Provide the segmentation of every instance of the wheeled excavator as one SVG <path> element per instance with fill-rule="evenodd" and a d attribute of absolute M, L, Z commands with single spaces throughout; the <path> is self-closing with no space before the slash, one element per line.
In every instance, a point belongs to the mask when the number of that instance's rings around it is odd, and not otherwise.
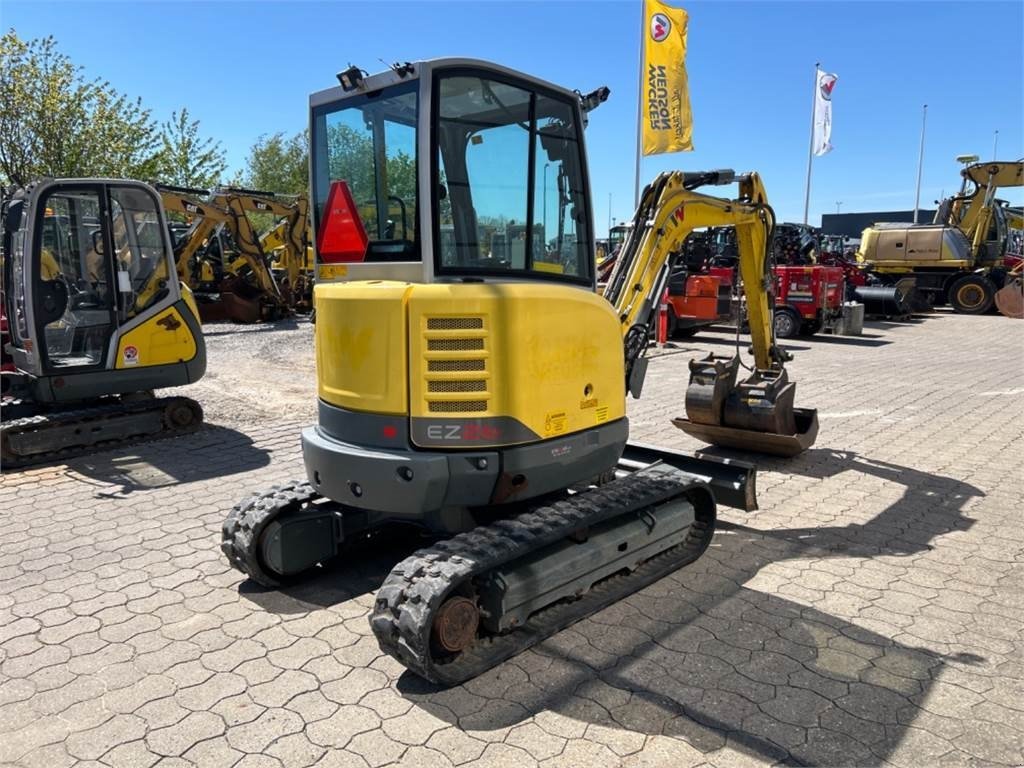
<path fill-rule="evenodd" d="M 193 399 L 179 396 L 154 397 L 152 390 L 193 383 L 203 376 L 207 364 L 197 308 L 190 291 L 177 278 L 171 242 L 160 197 L 151 186 L 135 181 L 104 179 L 47 179 L 5 192 L 0 210 L 2 218 L 3 293 L 13 370 L 4 370 L 0 460 L 5 469 L 52 460 L 139 439 L 184 433 L 200 427 L 203 409 Z"/>
<path fill-rule="evenodd" d="M 934 304 L 949 304 L 959 314 L 984 314 L 992 307 L 995 293 L 1007 284 L 1007 267 L 1004 260 L 1007 238 L 1005 214 L 995 197 L 999 188 L 1024 186 L 1024 161 L 999 161 L 977 162 L 977 156 L 963 156 L 962 182 L 959 194 L 942 202 L 932 225 L 877 224 L 864 230 L 856 259 L 871 267 L 873 276 L 886 285 L 896 285 L 900 280 L 914 279 L 916 293 L 930 297 Z"/>
<path fill-rule="evenodd" d="M 813 442 L 817 414 L 793 408 L 794 387 L 783 367 L 787 355 L 773 342 L 768 249 L 774 217 L 757 174 L 664 173 L 646 188 L 604 296 L 595 293 L 593 216 L 583 135 L 588 114 L 608 96 L 607 88 L 584 95 L 497 65 L 464 58 L 404 64 L 372 77 L 353 67 L 339 75 L 341 86 L 311 96 L 312 201 L 317 233 L 318 282 L 315 291 L 319 422 L 301 432 L 306 477 L 248 497 L 233 508 L 223 524 L 222 548 L 230 564 L 264 587 L 278 587 L 340 557 L 392 524 L 415 525 L 437 541 L 397 564 L 378 591 L 369 623 L 381 647 L 421 677 L 449 686 L 471 678 L 540 640 L 700 557 L 713 535 L 717 504 L 756 509 L 753 467 L 740 462 L 695 457 L 629 442 L 625 393 L 640 396 L 648 360 L 644 357 L 671 255 L 697 226 L 734 225 L 755 354 L 750 376 L 737 384 L 738 358 L 695 361 L 680 428 L 710 442 L 794 453 Z M 417 221 L 408 238 L 382 224 L 395 196 Z M 496 252 L 483 232 L 522 226 L 523 239 Z M 741 192 L 735 199 L 712 197 L 697 189 L 737 181 Z M 414 173 L 386 174 L 401 159 L 415 164 Z M 368 219 L 359 211 L 374 199 L 378 215 Z"/>

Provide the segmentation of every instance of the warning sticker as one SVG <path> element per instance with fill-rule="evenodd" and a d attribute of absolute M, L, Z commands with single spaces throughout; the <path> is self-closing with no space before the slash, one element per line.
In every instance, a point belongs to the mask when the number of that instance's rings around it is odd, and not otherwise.
<path fill-rule="evenodd" d="M 545 415 L 545 435 L 551 435 L 559 434 L 566 431 L 567 427 L 567 416 L 565 412 L 550 412 Z"/>
<path fill-rule="evenodd" d="M 318 279 L 324 281 L 345 277 L 349 274 L 347 265 L 341 264 L 333 265 L 320 265 L 318 269 Z"/>
<path fill-rule="evenodd" d="M 128 345 L 124 347 L 122 354 L 124 365 L 136 365 L 139 360 L 138 348 L 133 345 Z"/>

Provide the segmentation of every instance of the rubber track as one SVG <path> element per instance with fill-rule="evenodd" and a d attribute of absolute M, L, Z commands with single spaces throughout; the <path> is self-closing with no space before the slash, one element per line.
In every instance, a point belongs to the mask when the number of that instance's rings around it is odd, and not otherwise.
<path fill-rule="evenodd" d="M 235 505 L 229 513 L 222 526 L 221 549 L 233 567 L 264 587 L 275 588 L 281 585 L 281 580 L 262 567 L 258 551 L 258 543 L 266 526 L 282 513 L 299 509 L 303 505 L 322 497 L 305 480 L 276 485 L 263 493 L 250 495 Z"/>
<path fill-rule="evenodd" d="M 179 397 L 165 397 L 128 402 L 119 401 L 69 410 L 47 412 L 3 422 L 0 426 L 0 438 L 6 447 L 2 460 L 4 469 L 25 467 L 94 453 L 125 445 L 190 433 L 201 427 L 203 412 L 201 405 L 191 398 Z M 176 402 L 186 403 L 199 416 L 193 424 L 185 428 L 172 428 L 165 421 L 162 432 L 105 440 L 81 446 L 76 446 L 27 455 L 7 454 L 7 437 L 21 432 L 79 423 L 86 425 L 111 417 L 165 410 L 169 405 Z"/>
<path fill-rule="evenodd" d="M 713 498 L 706 486 L 692 476 L 665 465 L 653 465 L 618 480 L 515 518 L 480 527 L 416 552 L 394 568 L 378 591 L 370 622 L 381 648 L 415 673 L 435 683 L 453 686 L 473 677 L 577 621 L 626 596 L 698 558 L 709 544 L 714 530 L 715 511 Z M 651 558 L 631 573 L 606 579 L 577 600 L 556 603 L 533 615 L 524 626 L 505 634 L 477 640 L 472 647 L 452 660 L 435 660 L 431 654 L 431 629 L 436 612 L 450 594 L 471 579 L 562 539 L 576 531 L 620 515 L 648 508 L 685 495 L 694 503 L 695 520 L 684 542 Z"/>

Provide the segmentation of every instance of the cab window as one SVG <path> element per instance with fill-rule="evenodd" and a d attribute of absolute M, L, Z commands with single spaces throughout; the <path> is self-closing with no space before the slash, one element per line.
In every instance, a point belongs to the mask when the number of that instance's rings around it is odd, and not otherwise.
<path fill-rule="evenodd" d="M 168 267 L 171 258 L 167 254 L 156 201 L 142 189 L 131 187 L 113 187 L 110 192 L 117 286 L 122 299 L 122 310 L 126 318 L 132 318 L 169 294 Z"/>
<path fill-rule="evenodd" d="M 385 91 L 354 96 L 314 110 L 312 130 L 314 213 L 319 228 L 332 182 L 344 181 L 348 186 L 369 241 L 365 261 L 416 261 L 421 259 L 416 231 L 417 217 L 416 125 L 417 107 L 417 83 L 413 81 Z"/>
<path fill-rule="evenodd" d="M 435 79 L 436 108 L 434 130 L 437 141 L 435 190 L 439 224 L 436 263 L 438 274 L 507 274 L 521 272 L 582 282 L 592 279 L 586 187 L 575 107 L 569 101 L 494 78 L 459 72 L 444 72 Z"/>

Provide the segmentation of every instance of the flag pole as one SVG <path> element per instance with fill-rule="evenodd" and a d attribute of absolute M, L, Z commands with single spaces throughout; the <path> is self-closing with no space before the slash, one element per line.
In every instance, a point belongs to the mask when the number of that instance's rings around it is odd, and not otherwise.
<path fill-rule="evenodd" d="M 913 222 L 914 224 L 918 224 L 919 214 L 919 209 L 920 193 L 923 163 L 925 133 L 927 110 L 927 103 L 923 107 L 922 124 L 919 153 L 919 160 Z"/>
<path fill-rule="evenodd" d="M 639 45 L 638 78 L 637 123 L 634 196 L 634 209 L 639 206 L 641 157 L 642 127 L 643 73 L 644 51 L 646 28 L 646 0 L 640 2 L 641 18 Z"/>
<path fill-rule="evenodd" d="M 807 226 L 809 215 L 809 203 L 811 176 L 813 156 L 814 140 L 814 132 L 815 110 L 820 67 L 820 62 L 816 62 L 815 69 L 814 85 L 812 89 L 812 103 L 809 145 L 805 191 L 805 206 L 803 223 Z"/>

